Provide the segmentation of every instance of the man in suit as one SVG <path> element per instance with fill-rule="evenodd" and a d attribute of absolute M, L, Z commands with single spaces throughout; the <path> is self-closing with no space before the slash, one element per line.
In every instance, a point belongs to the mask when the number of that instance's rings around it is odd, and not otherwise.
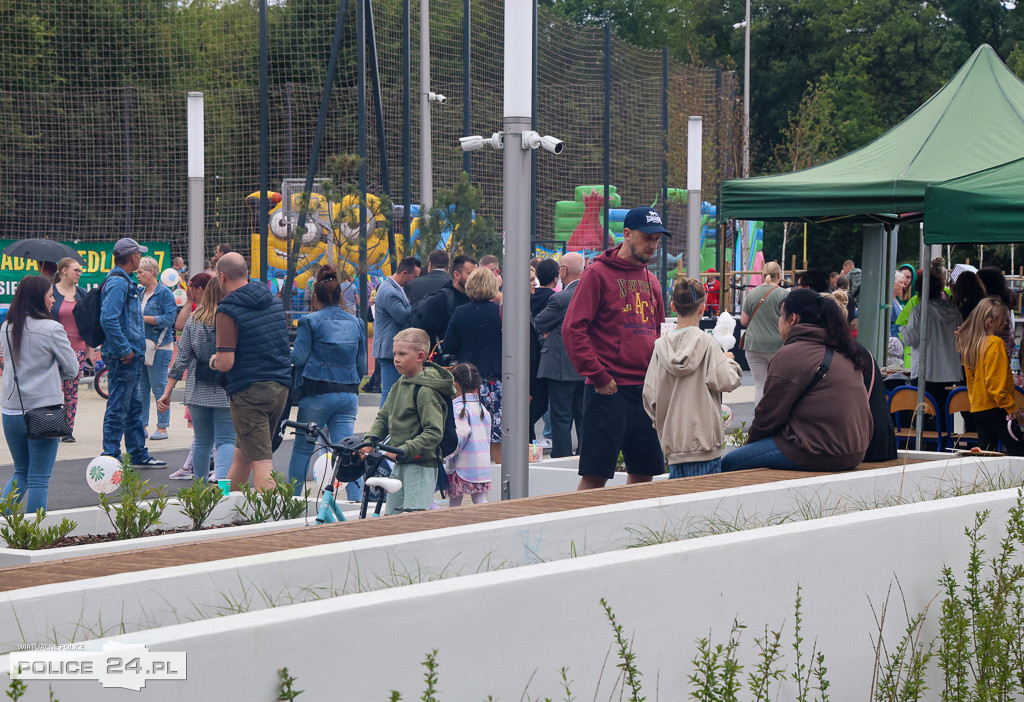
<path fill-rule="evenodd" d="M 451 277 L 447 271 L 449 264 L 449 255 L 445 250 L 437 249 L 429 253 L 427 258 L 428 270 L 406 284 L 404 289 L 410 304 L 413 308 L 422 300 L 451 282 Z"/>
<path fill-rule="evenodd" d="M 539 333 L 546 335 L 541 352 L 538 376 L 548 380 L 552 437 L 551 458 L 572 456 L 572 427 L 575 422 L 577 437 L 581 436 L 583 410 L 584 378 L 577 373 L 565 350 L 562 334 L 562 325 L 572 297 L 584 269 L 585 259 L 580 253 L 570 252 L 563 255 L 559 262 L 559 276 L 563 289 L 559 292 L 551 295 L 545 307 L 536 316 L 534 320 Z"/>

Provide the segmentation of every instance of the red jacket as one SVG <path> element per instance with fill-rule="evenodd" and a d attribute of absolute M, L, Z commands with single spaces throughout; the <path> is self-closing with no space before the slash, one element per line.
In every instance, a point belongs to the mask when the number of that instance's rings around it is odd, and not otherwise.
<path fill-rule="evenodd" d="M 584 272 L 570 303 L 562 328 L 566 351 L 577 372 L 586 378 L 586 383 L 602 388 L 614 379 L 617 384 L 642 386 L 665 315 L 660 285 L 644 265 L 633 265 L 618 256 L 621 245 L 601 253 Z"/>

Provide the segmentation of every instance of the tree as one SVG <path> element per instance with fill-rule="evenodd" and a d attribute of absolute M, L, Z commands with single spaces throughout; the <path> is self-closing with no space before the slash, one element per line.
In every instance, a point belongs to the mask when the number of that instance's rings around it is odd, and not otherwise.
<path fill-rule="evenodd" d="M 471 184 L 467 174 L 463 173 L 455 188 L 436 191 L 434 203 L 426 218 L 421 217 L 419 237 L 415 247 L 415 254 L 422 259 L 444 242 L 443 248 L 451 255 L 464 254 L 477 258 L 487 254 L 501 254 L 501 234 L 496 233 L 492 217 L 477 214 L 483 206 L 481 190 Z"/>
<path fill-rule="evenodd" d="M 833 93 L 827 75 L 819 83 L 808 85 L 796 113 L 791 116 L 790 123 L 782 132 L 783 141 L 775 147 L 773 172 L 790 172 L 805 169 L 828 161 L 836 155 L 836 110 Z M 792 222 L 784 222 L 781 257 L 784 266 L 786 258 L 786 248 Z"/>

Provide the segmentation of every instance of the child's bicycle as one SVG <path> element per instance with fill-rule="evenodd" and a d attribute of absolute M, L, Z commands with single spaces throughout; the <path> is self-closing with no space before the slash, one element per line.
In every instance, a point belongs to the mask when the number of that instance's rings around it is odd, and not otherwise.
<path fill-rule="evenodd" d="M 331 451 L 333 458 L 331 478 L 327 479 L 322 503 L 316 518 L 317 524 L 331 523 L 346 520 L 334 497 L 335 482 L 351 482 L 363 477 L 363 487 L 359 518 L 365 519 L 370 500 L 375 500 L 374 516 L 379 516 L 387 494 L 392 494 L 402 488 L 401 481 L 391 477 L 391 467 L 384 453 L 393 453 L 400 459 L 405 457 L 404 452 L 385 443 L 389 439 L 364 441 L 358 436 L 350 436 L 337 443 L 332 443 L 327 430 L 312 422 L 304 424 L 288 420 L 282 425 L 296 430 L 296 435 L 302 433 L 307 441 L 314 443 L 319 439 Z M 360 450 L 369 447 L 373 451 L 365 457 L 360 454 Z"/>

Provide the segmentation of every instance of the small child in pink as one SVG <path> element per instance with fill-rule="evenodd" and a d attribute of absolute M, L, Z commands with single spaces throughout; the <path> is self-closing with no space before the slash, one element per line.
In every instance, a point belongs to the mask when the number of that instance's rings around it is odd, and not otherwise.
<path fill-rule="evenodd" d="M 470 495 L 474 504 L 486 503 L 486 497 L 491 485 L 490 441 L 491 419 L 490 415 L 480 402 L 478 391 L 482 381 L 478 369 L 473 364 L 461 363 L 452 369 L 456 394 L 453 400 L 456 427 L 459 441 L 456 450 L 446 458 L 445 465 L 449 486 L 449 507 L 461 506 L 464 495 Z"/>

